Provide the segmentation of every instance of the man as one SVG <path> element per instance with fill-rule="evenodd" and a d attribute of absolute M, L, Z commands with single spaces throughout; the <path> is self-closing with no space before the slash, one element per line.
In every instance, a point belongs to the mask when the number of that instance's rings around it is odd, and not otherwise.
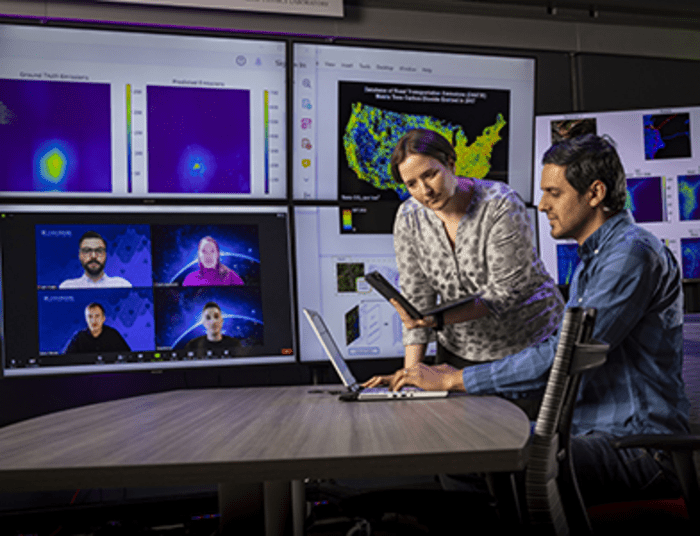
<path fill-rule="evenodd" d="M 210 301 L 205 304 L 202 311 L 201 323 L 205 329 L 206 334 L 195 338 L 188 341 L 185 347 L 188 350 L 196 350 L 200 351 L 214 349 L 235 349 L 230 353 L 237 356 L 240 352 L 241 344 L 239 340 L 223 333 L 223 326 L 224 318 L 220 307 L 217 302 Z"/>
<path fill-rule="evenodd" d="M 607 361 L 602 367 L 583 374 L 572 426 L 572 456 L 581 492 L 587 505 L 657 496 L 679 496 L 680 492 L 674 470 L 666 453 L 639 449 L 615 450 L 608 443 L 609 437 L 645 433 L 687 433 L 689 405 L 681 378 L 683 301 L 679 269 L 675 258 L 659 239 L 635 224 L 630 212 L 624 209 L 626 186 L 624 169 L 614 148 L 606 139 L 590 135 L 566 140 L 550 148 L 544 155 L 541 182 L 542 197 L 538 208 L 548 216 L 553 238 L 574 238 L 579 245 L 580 263 L 572 279 L 568 306 L 593 307 L 597 309 L 594 337 L 611 345 Z M 444 365 L 433 367 L 418 365 L 389 376 L 373 378 L 367 384 L 389 383 L 395 390 L 408 383 L 427 389 L 448 389 L 476 394 L 496 394 L 513 398 L 543 389 L 559 340 L 557 335 L 499 361 L 458 370 Z M 403 311 L 399 311 L 407 327 L 416 323 Z M 434 319 L 418 321 L 430 325 Z"/>
<path fill-rule="evenodd" d="M 100 234 L 94 231 L 87 231 L 81 238 L 79 242 L 79 260 L 84 270 L 84 274 L 79 278 L 65 280 L 59 286 L 60 289 L 95 288 L 109 288 L 132 287 L 131 283 L 125 279 L 118 276 L 110 277 L 104 271 L 106 263 L 107 253 L 106 243 Z"/>
<path fill-rule="evenodd" d="M 131 349 L 119 332 L 115 329 L 105 325 L 105 312 L 103 306 L 98 303 L 94 302 L 87 305 L 85 309 L 85 316 L 87 328 L 75 333 L 64 351 L 65 354 L 84 353 L 119 352 L 129 352 Z"/>

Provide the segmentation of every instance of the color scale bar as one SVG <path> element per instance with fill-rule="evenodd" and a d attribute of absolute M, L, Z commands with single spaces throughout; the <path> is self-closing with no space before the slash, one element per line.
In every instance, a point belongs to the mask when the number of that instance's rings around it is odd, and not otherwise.
<path fill-rule="evenodd" d="M 352 230 L 352 210 L 350 209 L 343 209 L 342 212 L 342 222 L 343 230 L 350 231 Z"/>
<path fill-rule="evenodd" d="M 126 84 L 126 107 L 127 151 L 127 192 L 132 192 L 132 99 L 131 84 Z"/>
<path fill-rule="evenodd" d="M 269 142 L 269 91 L 265 89 L 264 94 L 264 174 L 265 178 L 264 183 L 264 192 L 268 195 L 270 191 L 269 176 Z"/>

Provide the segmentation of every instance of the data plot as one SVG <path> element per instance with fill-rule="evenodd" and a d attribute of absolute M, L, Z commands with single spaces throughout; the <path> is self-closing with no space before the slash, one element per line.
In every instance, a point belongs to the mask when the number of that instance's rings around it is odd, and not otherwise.
<path fill-rule="evenodd" d="M 631 178 L 627 179 L 627 196 L 625 208 L 630 209 L 635 219 L 638 223 L 649 222 L 660 222 L 664 220 L 664 199 L 663 195 L 664 191 L 662 177 L 644 177 L 642 178 Z"/>
<path fill-rule="evenodd" d="M 567 244 L 557 244 L 557 256 L 558 278 L 558 284 L 563 285 L 570 284 L 575 270 L 580 260 L 578 253 L 578 244 L 574 243 Z"/>
<path fill-rule="evenodd" d="M 696 220 L 700 220 L 700 205 L 698 200 L 700 197 L 700 175 L 683 175 L 678 177 L 679 214 L 681 221 Z"/>
<path fill-rule="evenodd" d="M 690 238 L 681 238 L 682 269 L 683 279 L 700 279 L 700 238 L 696 237 Z"/>
<path fill-rule="evenodd" d="M 687 113 L 643 115 L 644 131 L 645 159 L 649 160 L 675 158 L 686 158 L 691 157 L 690 136 L 690 115 Z"/>

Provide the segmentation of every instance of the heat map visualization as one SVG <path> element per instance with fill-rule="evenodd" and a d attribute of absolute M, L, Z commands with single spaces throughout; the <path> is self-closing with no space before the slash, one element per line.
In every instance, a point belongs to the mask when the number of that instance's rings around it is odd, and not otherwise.
<path fill-rule="evenodd" d="M 509 105 L 509 92 L 446 88 L 428 88 L 382 84 L 341 83 L 341 103 L 346 107 L 345 114 L 341 114 L 341 158 L 339 158 L 339 192 L 341 200 L 373 201 L 406 199 L 409 195 L 404 183 L 395 181 L 391 175 L 389 164 L 392 151 L 401 137 L 411 129 L 424 128 L 436 131 L 452 142 L 457 154 L 456 173 L 460 176 L 503 180 L 507 178 L 507 152 Z"/>
<path fill-rule="evenodd" d="M 688 113 L 643 115 L 644 135 L 645 159 L 652 160 L 670 158 L 686 158 L 691 156 L 690 137 L 690 118 Z"/>
<path fill-rule="evenodd" d="M 625 208 L 631 210 L 636 222 L 640 223 L 649 222 L 660 222 L 664 220 L 664 210 L 663 199 L 664 189 L 662 177 L 643 177 L 641 178 L 628 178 L 626 182 L 627 192 Z"/>
<path fill-rule="evenodd" d="M 679 213 L 681 221 L 700 220 L 700 204 L 697 199 L 700 199 L 700 175 L 683 175 L 678 177 Z"/>
<path fill-rule="evenodd" d="M 403 134 L 412 129 L 421 128 L 433 130 L 452 140 L 457 154 L 456 175 L 478 178 L 484 178 L 491 169 L 490 158 L 495 144 L 501 140 L 499 133 L 506 122 L 502 115 L 498 114 L 493 125 L 486 127 L 481 135 L 471 145 L 462 127 L 428 116 L 404 114 L 387 111 L 357 103 L 353 108 L 353 114 L 347 126 L 344 138 L 345 153 L 350 167 L 357 175 L 359 179 L 365 181 L 379 189 L 389 189 L 395 191 L 401 199 L 407 198 L 409 194 L 404 184 L 393 179 L 389 169 L 389 162 L 393 148 Z"/>

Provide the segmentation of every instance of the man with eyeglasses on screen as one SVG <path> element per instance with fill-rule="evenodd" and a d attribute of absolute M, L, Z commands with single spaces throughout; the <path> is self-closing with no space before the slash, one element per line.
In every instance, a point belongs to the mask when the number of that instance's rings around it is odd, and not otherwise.
<path fill-rule="evenodd" d="M 81 238 L 79 242 L 79 259 L 85 273 L 79 278 L 65 280 L 59 285 L 59 289 L 98 288 L 115 288 L 132 287 L 131 283 L 122 277 L 116 276 L 110 277 L 104 272 L 107 256 L 107 250 L 105 241 L 100 234 L 94 231 L 87 231 Z"/>

